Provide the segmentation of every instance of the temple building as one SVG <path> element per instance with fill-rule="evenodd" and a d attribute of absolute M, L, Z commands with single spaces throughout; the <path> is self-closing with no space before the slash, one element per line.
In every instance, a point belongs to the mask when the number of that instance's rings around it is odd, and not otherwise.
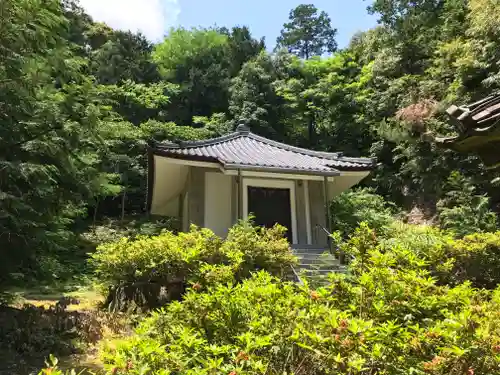
<path fill-rule="evenodd" d="M 191 223 L 212 229 L 217 235 L 224 237 L 232 225 L 252 214 L 257 225 L 270 226 L 278 223 L 288 228 L 287 235 L 292 246 L 308 246 L 326 247 L 330 220 L 328 206 L 329 200 L 357 184 L 368 175 L 375 165 L 372 159 L 347 157 L 341 154 L 316 151 L 295 147 L 264 138 L 253 133 L 244 125 L 240 125 L 235 132 L 218 138 L 194 142 L 164 143 L 149 147 L 148 208 L 151 214 L 178 217 L 182 224 L 182 230 L 187 230 Z"/>

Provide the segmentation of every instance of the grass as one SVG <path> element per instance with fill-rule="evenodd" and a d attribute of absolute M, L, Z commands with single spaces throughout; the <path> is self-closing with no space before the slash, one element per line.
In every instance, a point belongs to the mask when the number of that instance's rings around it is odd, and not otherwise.
<path fill-rule="evenodd" d="M 104 299 L 92 284 L 90 280 L 85 279 L 77 280 L 32 286 L 22 288 L 18 287 L 11 288 L 8 292 L 12 297 L 14 306 L 18 306 L 25 303 L 32 304 L 36 306 L 49 306 L 53 305 L 63 298 L 68 297 L 78 299 L 80 302 L 79 306 L 93 307 Z"/>

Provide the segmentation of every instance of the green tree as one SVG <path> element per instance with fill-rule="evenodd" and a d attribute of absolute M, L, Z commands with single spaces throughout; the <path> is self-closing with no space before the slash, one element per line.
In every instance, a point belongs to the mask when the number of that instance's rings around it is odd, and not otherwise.
<path fill-rule="evenodd" d="M 441 227 L 453 231 L 457 236 L 462 237 L 469 234 L 484 232 L 493 232 L 498 228 L 497 216 L 490 208 L 490 201 L 486 195 L 476 195 L 477 188 L 472 184 L 470 180 L 457 172 L 453 172 L 449 177 L 445 186 L 446 192 L 445 196 L 438 203 L 438 220 Z"/>
<path fill-rule="evenodd" d="M 40 256 L 47 253 L 53 256 L 58 253 L 71 250 L 69 226 L 74 218 L 84 213 L 85 206 L 94 196 L 106 194 L 112 186 L 107 175 L 97 169 L 96 146 L 99 142 L 97 134 L 98 120 L 101 115 L 101 107 L 92 81 L 80 73 L 86 62 L 73 55 L 67 42 L 67 24 L 60 1 L 25 0 L 19 1 L 5 0 L 0 5 L 0 134 L 0 246 L 4 252 L 5 261 L 2 265 L 0 283 L 8 282 L 13 273 L 41 270 Z"/>
<path fill-rule="evenodd" d="M 124 120 L 132 123 L 137 126 L 146 121 L 153 119 L 160 120 L 166 118 L 166 113 L 172 97 L 176 96 L 179 90 L 178 86 L 169 83 L 164 81 L 152 84 L 142 84 L 129 80 L 125 80 L 119 85 L 98 85 L 99 94 L 105 104 L 109 105 L 120 120 Z"/>
<path fill-rule="evenodd" d="M 290 11 L 289 18 L 290 22 L 284 24 L 280 35 L 277 39 L 277 49 L 284 48 L 302 58 L 307 59 L 316 55 L 321 55 L 326 52 L 332 53 L 336 51 L 337 45 L 335 38 L 337 30 L 331 26 L 331 21 L 326 12 L 322 11 L 318 14 L 318 9 L 312 4 L 303 4 Z"/>
<path fill-rule="evenodd" d="M 315 58 L 294 63 L 298 72 L 288 79 L 277 82 L 275 86 L 279 95 L 285 99 L 286 114 L 283 119 L 287 133 L 292 141 L 302 146 L 325 150 L 345 152 L 350 155 L 357 156 L 366 155 L 373 140 L 372 133 L 367 123 L 358 118 L 364 99 L 359 93 L 363 86 L 358 80 L 362 67 L 354 61 L 353 56 L 349 53 L 338 53 L 328 58 Z"/>
<path fill-rule="evenodd" d="M 394 222 L 393 209 L 382 197 L 374 193 L 369 189 L 364 188 L 359 190 L 347 191 L 335 197 L 332 201 L 330 207 L 333 229 L 340 232 L 342 236 L 346 238 L 353 234 L 363 221 L 378 233 L 382 233 L 386 230 L 388 226 Z"/>
<path fill-rule="evenodd" d="M 118 84 L 129 79 L 138 83 L 150 83 L 157 82 L 160 78 L 158 70 L 151 58 L 153 46 L 142 34 L 126 31 L 114 30 L 104 23 L 94 22 L 76 0 L 63 0 L 64 16 L 68 21 L 66 38 L 74 52 L 89 61 L 86 73 L 94 76 L 99 83 L 106 84 Z"/>
<path fill-rule="evenodd" d="M 242 65 L 260 52 L 263 47 L 263 43 L 252 39 L 247 28 L 234 28 L 231 32 L 226 29 L 195 29 L 189 30 L 180 28 L 171 30 L 163 42 L 157 45 L 153 54 L 153 59 L 158 65 L 164 79 L 180 86 L 180 93 L 172 100 L 167 119 L 182 125 L 191 125 L 194 116 L 210 116 L 214 113 L 227 112 L 229 103 L 229 84 L 232 77 L 238 73 Z"/>
<path fill-rule="evenodd" d="M 151 55 L 153 48 L 152 44 L 141 34 L 137 34 L 130 32 L 117 31 L 103 28 L 96 24 L 88 32 L 88 38 L 93 41 L 101 43 L 105 40 L 104 44 L 93 50 L 90 55 L 91 64 L 90 65 L 91 74 L 94 75 L 98 82 L 104 84 L 118 84 L 127 80 L 133 81 L 137 83 L 150 83 L 157 82 L 160 78 L 156 65 L 152 62 Z"/>
<path fill-rule="evenodd" d="M 245 123 L 256 133 L 282 141 L 286 140 L 287 131 L 284 126 L 283 120 L 286 110 L 284 106 L 285 102 L 284 98 L 278 93 L 276 88 L 277 82 L 284 81 L 297 72 L 294 61 L 298 58 L 285 52 L 278 52 L 275 56 L 271 56 L 264 50 L 257 58 L 246 63 L 238 74 L 231 82 L 230 91 L 229 110 L 234 120 L 234 125 Z"/>
<path fill-rule="evenodd" d="M 418 74 L 423 72 L 427 66 L 437 45 L 442 39 L 458 33 L 463 29 L 464 17 L 467 4 L 467 0 L 376 0 L 369 8 L 370 13 L 380 14 L 379 22 L 391 31 L 393 48 L 400 57 L 403 71 L 409 74 Z"/>
<path fill-rule="evenodd" d="M 66 37 L 69 42 L 72 43 L 73 51 L 80 56 L 87 56 L 88 52 L 87 47 L 90 43 L 86 32 L 92 27 L 93 23 L 92 19 L 79 4 L 78 0 L 64 0 L 62 1 L 64 16 L 68 20 L 67 27 L 67 33 Z"/>
<path fill-rule="evenodd" d="M 230 74 L 231 77 L 236 76 L 244 64 L 251 59 L 258 55 L 261 51 L 265 50 L 265 42 L 263 37 L 259 40 L 253 38 L 248 27 L 245 26 L 241 27 L 234 27 L 230 30 L 224 28 L 220 28 L 220 32 L 228 36 L 228 54 L 231 65 Z"/>

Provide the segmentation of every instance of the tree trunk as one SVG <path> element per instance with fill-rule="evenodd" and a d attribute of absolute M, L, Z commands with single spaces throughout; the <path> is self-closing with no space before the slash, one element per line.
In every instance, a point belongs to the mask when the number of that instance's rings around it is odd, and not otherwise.
<path fill-rule="evenodd" d="M 125 213 L 126 195 L 126 187 L 124 187 L 123 194 L 122 193 L 121 212 L 121 219 L 122 223 L 124 221 Z"/>
<path fill-rule="evenodd" d="M 308 130 L 308 134 L 309 148 L 313 148 L 314 144 L 314 116 L 312 113 L 309 117 Z"/>
<path fill-rule="evenodd" d="M 110 312 L 142 312 L 161 307 L 172 301 L 181 299 L 185 291 L 185 286 L 182 280 L 177 280 L 165 284 L 161 283 L 147 282 L 140 282 L 127 284 L 116 287 L 110 289 L 104 305 Z"/>
<path fill-rule="evenodd" d="M 96 202 L 95 209 L 94 207 L 93 222 L 93 226 L 95 229 L 96 223 L 98 210 L 99 204 L 99 199 L 97 199 Z"/>

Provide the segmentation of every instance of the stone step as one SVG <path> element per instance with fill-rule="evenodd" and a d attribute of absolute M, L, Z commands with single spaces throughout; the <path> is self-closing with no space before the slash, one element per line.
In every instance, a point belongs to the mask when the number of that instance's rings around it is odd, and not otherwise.
<path fill-rule="evenodd" d="M 293 254 L 299 257 L 317 257 L 315 258 L 322 257 L 334 257 L 333 254 L 332 254 L 328 252 L 324 252 L 320 253 L 310 252 L 302 250 L 303 251 L 294 251 Z"/>
<path fill-rule="evenodd" d="M 332 273 L 347 273 L 347 269 L 338 269 L 336 270 L 325 270 L 314 272 L 308 272 L 299 274 L 299 277 L 303 280 L 308 280 L 308 282 L 312 285 L 323 286 L 328 285 L 330 281 L 329 276 Z"/>
<path fill-rule="evenodd" d="M 327 260 L 321 259 L 309 259 L 303 258 L 305 259 L 299 259 L 298 263 L 304 265 L 318 266 L 333 265 L 338 265 L 339 261 L 336 259 L 331 259 Z"/>
<path fill-rule="evenodd" d="M 292 252 L 295 253 L 299 253 L 314 254 L 319 255 L 317 254 L 329 253 L 330 251 L 328 248 L 311 245 L 307 246 L 308 245 L 294 245 L 296 246 L 292 247 Z"/>
<path fill-rule="evenodd" d="M 293 252 L 294 255 L 300 258 L 306 258 L 310 259 L 315 258 L 313 259 L 320 258 L 327 259 L 331 258 L 335 258 L 336 257 L 332 254 L 327 252 L 321 253 L 300 252 Z"/>
<path fill-rule="evenodd" d="M 333 255 L 329 254 L 318 254 L 320 255 L 312 254 L 293 254 L 296 256 L 300 259 L 311 259 L 324 260 L 328 261 L 330 260 L 334 260 L 338 259 Z"/>
<path fill-rule="evenodd" d="M 291 272 L 291 279 L 300 282 L 300 279 L 307 279 L 314 283 L 323 285 L 328 283 L 328 275 L 331 273 L 347 273 L 347 267 L 340 264 L 339 260 L 325 248 L 302 245 L 293 249 L 293 253 L 298 259 L 298 264 L 295 268 L 295 273 Z"/>
<path fill-rule="evenodd" d="M 320 268 L 336 268 L 340 266 L 340 264 L 338 260 L 326 261 L 319 261 L 311 260 L 309 261 L 299 261 L 298 265 L 302 268 L 309 268 L 313 269 Z"/>
<path fill-rule="evenodd" d="M 310 244 L 292 244 L 289 246 L 293 249 L 317 249 L 328 250 L 330 246 L 326 245 Z"/>
<path fill-rule="evenodd" d="M 300 282 L 307 280 L 315 284 L 326 285 L 329 281 L 329 275 L 332 273 L 347 273 L 347 270 L 337 269 L 339 270 L 324 270 L 319 273 L 315 272 L 305 272 L 300 270 L 296 270 L 297 275 L 290 273 L 287 278 L 289 281 Z"/>
<path fill-rule="evenodd" d="M 299 261 L 299 263 L 306 264 L 338 264 L 338 260 L 334 255 L 325 253 L 323 254 L 299 253 L 298 253 L 295 253 Z"/>
<path fill-rule="evenodd" d="M 317 270 L 305 269 L 301 269 L 301 273 L 302 272 L 307 275 L 327 275 L 332 272 L 334 272 L 330 269 L 323 269 Z"/>

